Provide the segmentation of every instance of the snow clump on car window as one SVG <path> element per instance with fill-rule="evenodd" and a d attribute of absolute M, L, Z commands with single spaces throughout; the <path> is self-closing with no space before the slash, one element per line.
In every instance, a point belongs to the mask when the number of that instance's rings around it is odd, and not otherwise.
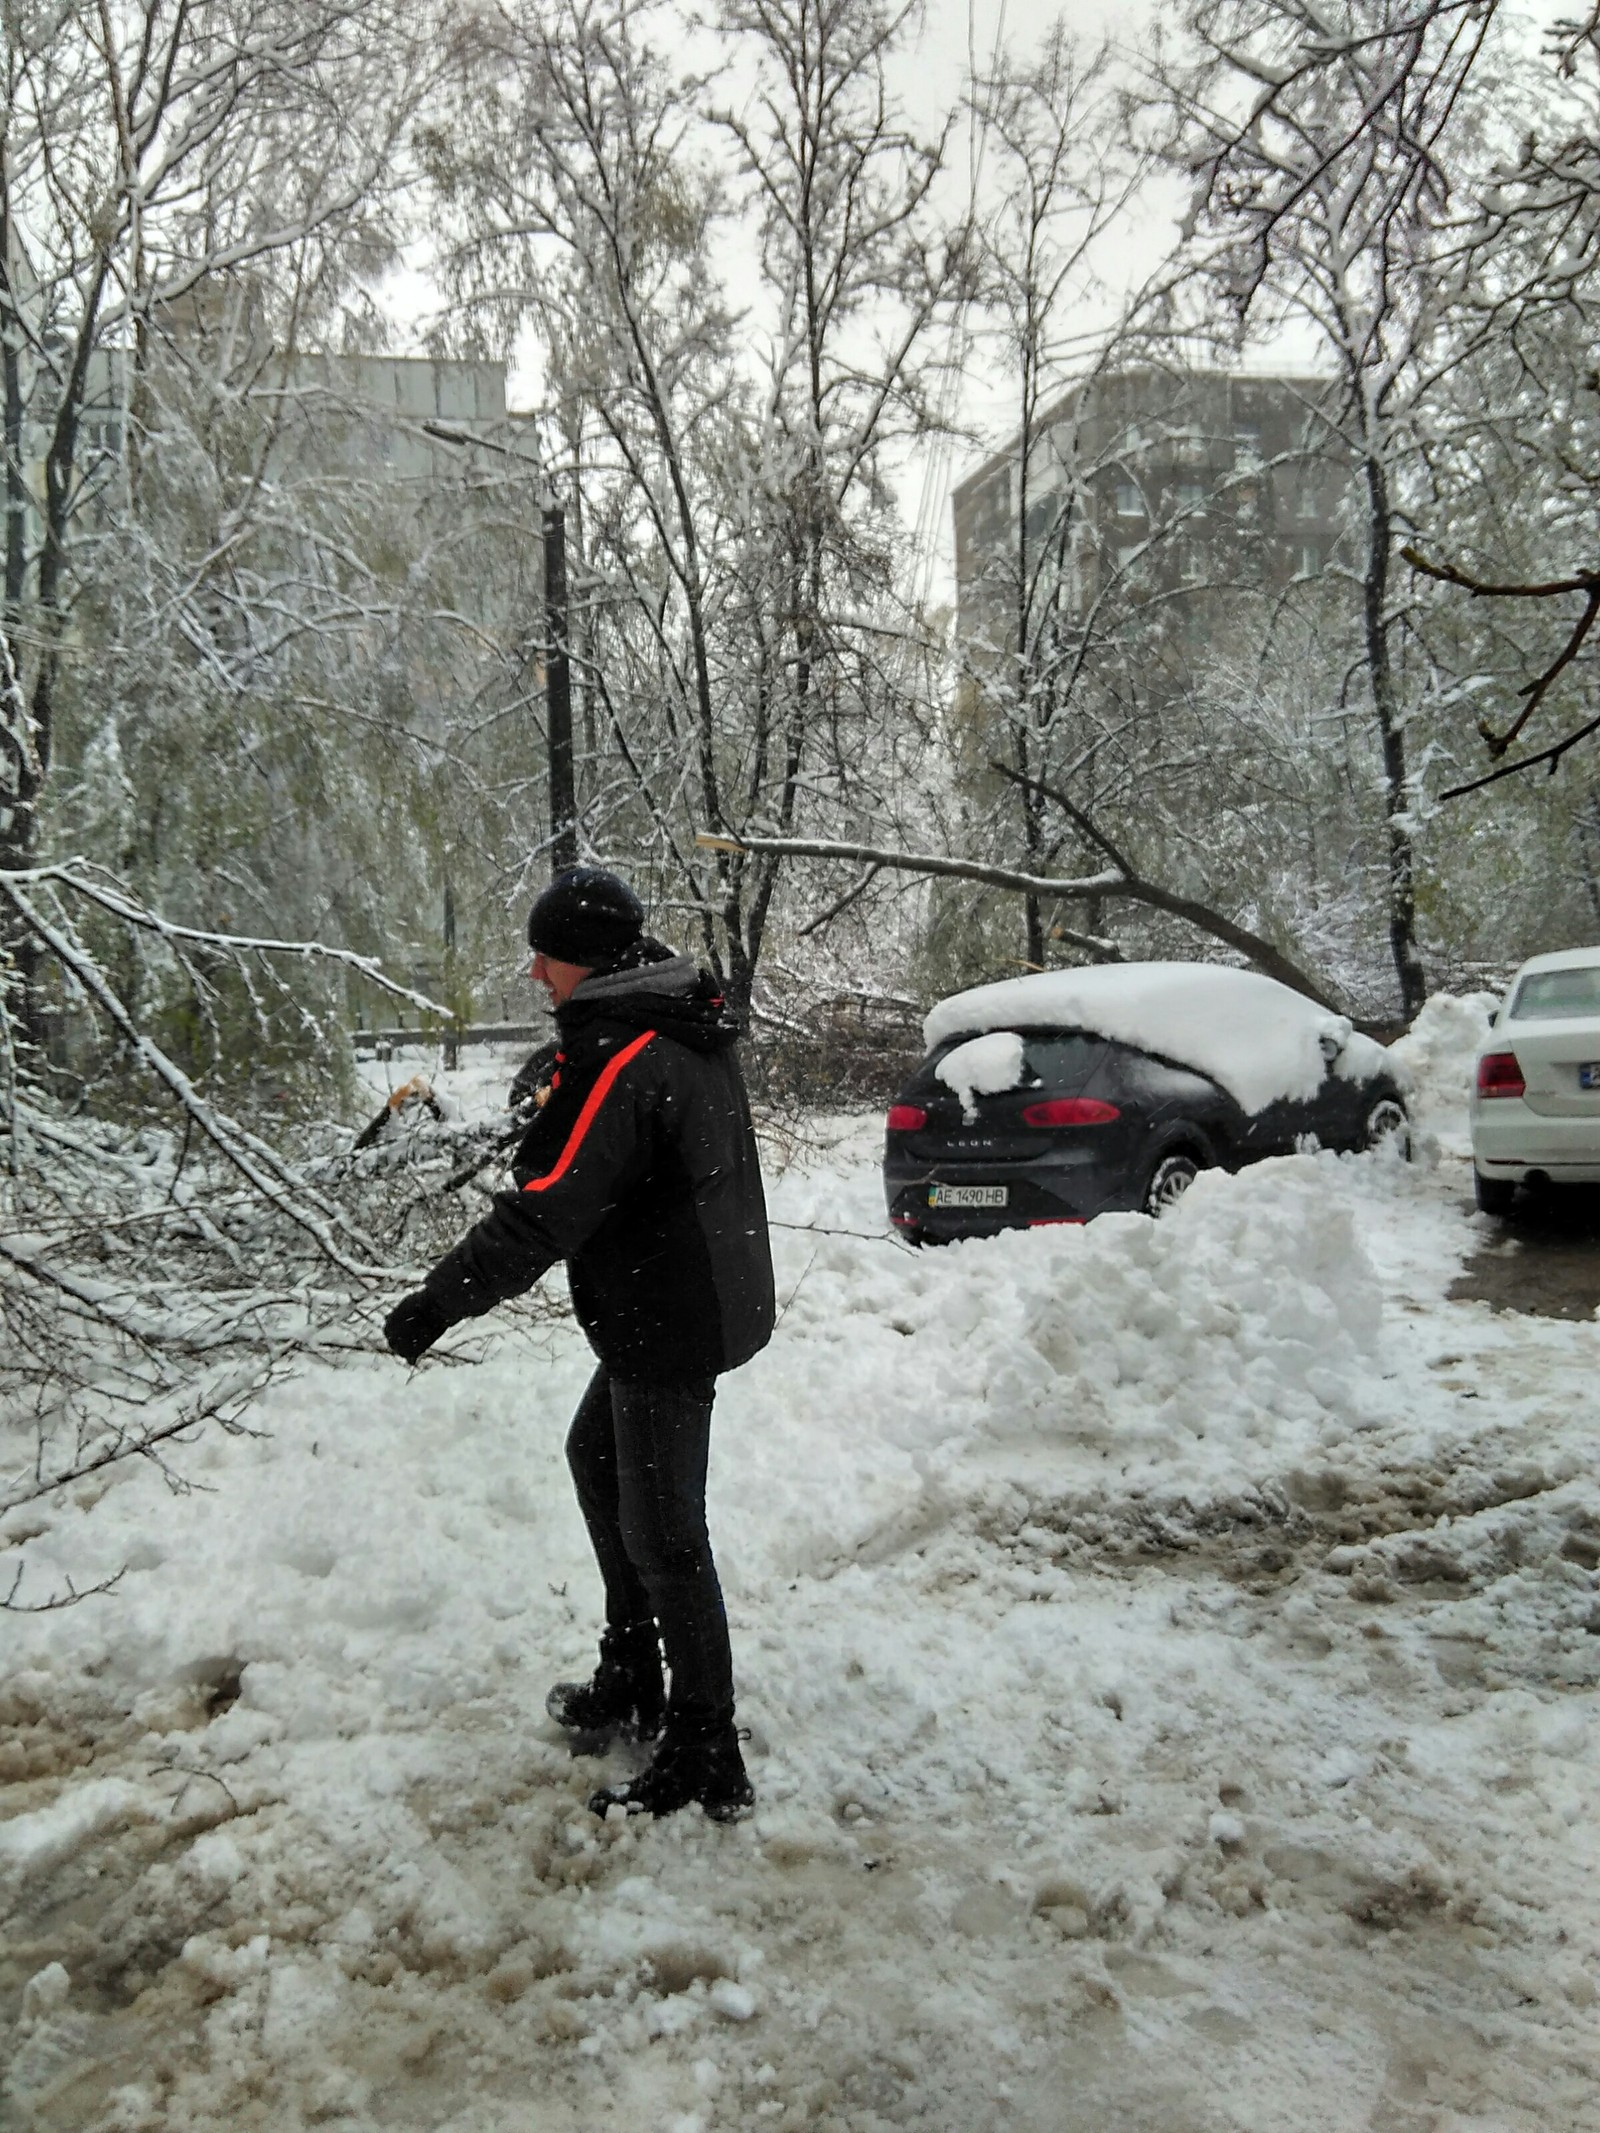
<path fill-rule="evenodd" d="M 948 1054 L 935 1069 L 936 1078 L 956 1093 L 962 1103 L 964 1120 L 969 1125 L 977 1121 L 976 1095 L 1002 1093 L 1015 1089 L 1024 1077 L 1024 1041 L 1016 1031 L 997 1030 L 967 1041 Z"/>

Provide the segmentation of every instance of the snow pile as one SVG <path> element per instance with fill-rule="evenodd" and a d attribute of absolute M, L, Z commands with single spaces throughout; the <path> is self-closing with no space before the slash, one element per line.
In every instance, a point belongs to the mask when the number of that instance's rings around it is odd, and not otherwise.
<path fill-rule="evenodd" d="M 954 1048 L 938 1065 L 935 1076 L 955 1093 L 962 1103 L 964 1118 L 969 1125 L 977 1118 L 975 1097 L 980 1094 L 999 1094 L 1017 1088 L 1025 1072 L 1023 1039 L 1013 1031 L 999 1030 L 986 1033 Z"/>
<path fill-rule="evenodd" d="M 1151 1468 L 1163 1485 L 1236 1483 L 1361 1424 L 1367 1409 L 1364 1381 L 1375 1372 L 1382 1313 L 1381 1294 L 1346 1207 L 1331 1204 L 1322 1160 L 1306 1157 L 1259 1168 L 1242 1179 L 1204 1174 L 1165 1221 L 1121 1214 L 1064 1234 L 1043 1265 L 1013 1264 L 1014 1338 L 996 1345 L 988 1375 L 990 1429 L 1042 1428 Z"/>
<path fill-rule="evenodd" d="M 984 1443 L 1017 1442 L 1048 1449 L 1064 1484 L 1098 1491 L 1113 1459 L 1120 1488 L 1138 1470 L 1154 1488 L 1198 1498 L 1248 1487 L 1276 1462 L 1359 1425 L 1368 1407 L 1382 1312 L 1377 1283 L 1343 1206 L 1329 1194 L 1337 1158 L 1304 1156 L 1254 1167 L 1238 1178 L 1205 1174 L 1166 1220 L 1110 1215 L 1087 1227 L 1008 1233 L 942 1250 L 864 1255 L 845 1238 L 779 1235 L 783 1340 L 727 1384 L 718 1425 L 738 1441 L 739 1470 L 713 1475 L 743 1570 L 785 1575 L 837 1560 L 918 1519 L 942 1515 L 954 1466 Z M 788 1182 L 774 1196 L 775 1212 L 822 1222 L 830 1211 Z M 746 1512 L 734 1527 L 733 1493 L 747 1505 L 753 1485 L 764 1510 L 757 1535 Z M 877 1176 L 858 1172 L 863 1214 Z"/>
<path fill-rule="evenodd" d="M 1330 1055 L 1336 1055 L 1339 1073 L 1360 1079 L 1384 1063 L 1383 1048 L 1352 1032 L 1351 1023 L 1259 973 L 1220 966 L 1173 962 L 1149 962 L 1029 975 L 972 989 L 936 1004 L 924 1022 L 925 1041 L 930 1049 L 960 1033 L 1041 1027 L 1083 1029 L 1191 1066 L 1215 1080 L 1251 1115 L 1279 1099 L 1310 1099 L 1326 1078 Z"/>
<path fill-rule="evenodd" d="M 782 1328 L 771 1347 L 719 1387 L 710 1484 L 711 1523 L 729 1596 L 851 1560 L 919 1523 L 960 1516 L 963 1468 L 1004 1443 L 1049 1453 L 1061 1486 L 1094 1496 L 1139 1474 L 1148 1490 L 1195 1504 L 1248 1491 L 1278 1467 L 1361 1425 L 1372 1397 L 1381 1298 L 1345 1201 L 1329 1192 L 1339 1159 L 1305 1156 L 1203 1177 L 1164 1222 L 1130 1214 L 911 1254 L 883 1236 L 875 1141 L 855 1165 L 781 1179 L 772 1195 Z M 412 1376 L 381 1360 L 325 1381 L 317 1402 L 288 1385 L 260 1405 L 268 1438 L 232 1447 L 211 1439 L 189 1462 L 194 1480 L 213 1487 L 225 1470 L 250 1504 L 247 1519 L 220 1518 L 207 1493 L 165 1503 L 156 1540 L 145 1531 L 146 1489 L 122 1478 L 88 1519 L 64 1518 L 29 1546 L 41 1588 L 139 1563 L 110 1607 L 70 1610 L 47 1639 L 56 1655 L 172 1703 L 217 1679 L 230 1659 L 244 1672 L 239 1702 L 209 1729 L 217 1749 L 362 1733 L 396 1705 L 422 1717 L 459 1695 L 494 1696 L 531 1620 L 568 1624 L 547 1663 L 584 1654 L 598 1597 L 560 1446 L 592 1362 L 572 1325 L 502 1334 L 491 1320 L 451 1335 L 445 1353 L 481 1359 Z"/>
<path fill-rule="evenodd" d="M 90 1782 L 50 1806 L 0 1823 L 0 1879 L 10 1876 L 20 1878 L 49 1870 L 74 1854 L 99 1833 L 128 1817 L 147 1812 L 143 1796 L 131 1785 L 117 1778 Z"/>
<path fill-rule="evenodd" d="M 1500 999 L 1490 991 L 1462 995 L 1432 994 L 1408 1031 L 1390 1047 L 1390 1056 L 1410 1075 L 1412 1119 L 1425 1133 L 1431 1132 L 1448 1153 L 1465 1155 L 1471 1153 L 1466 1111 L 1477 1051 Z"/>

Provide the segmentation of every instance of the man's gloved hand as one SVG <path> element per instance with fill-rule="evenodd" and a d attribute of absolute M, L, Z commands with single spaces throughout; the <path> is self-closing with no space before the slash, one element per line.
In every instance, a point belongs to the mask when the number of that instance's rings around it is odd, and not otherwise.
<path fill-rule="evenodd" d="M 384 1322 L 384 1335 L 390 1350 L 413 1366 L 454 1322 L 424 1289 L 405 1296 L 390 1312 Z"/>

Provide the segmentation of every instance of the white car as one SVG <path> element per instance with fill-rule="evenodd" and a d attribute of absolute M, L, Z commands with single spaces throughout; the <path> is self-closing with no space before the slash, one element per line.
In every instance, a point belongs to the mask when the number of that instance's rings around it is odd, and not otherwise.
<path fill-rule="evenodd" d="M 1470 1115 L 1477 1206 L 1487 1214 L 1508 1214 L 1518 1184 L 1600 1183 L 1600 946 L 1534 956 L 1516 974 L 1478 1052 Z"/>

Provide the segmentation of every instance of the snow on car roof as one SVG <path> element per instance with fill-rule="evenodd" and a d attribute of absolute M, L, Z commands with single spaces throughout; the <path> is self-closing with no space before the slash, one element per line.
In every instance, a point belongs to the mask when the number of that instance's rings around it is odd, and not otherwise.
<path fill-rule="evenodd" d="M 924 1037 L 930 1051 L 956 1035 L 1008 1028 L 1077 1028 L 1151 1052 L 1206 1073 L 1252 1115 L 1278 1099 L 1303 1099 L 1314 1095 L 1328 1071 L 1323 1036 L 1360 1055 L 1359 1072 L 1367 1072 L 1382 1049 L 1352 1035 L 1351 1022 L 1258 973 L 1222 966 L 1160 960 L 1039 973 L 977 987 L 937 1003 L 924 1020 Z M 1340 1060 L 1346 1072 L 1358 1062 Z"/>
<path fill-rule="evenodd" d="M 1549 952 L 1531 957 L 1520 966 L 1513 980 L 1531 972 L 1559 969 L 1591 967 L 1600 962 L 1600 946 L 1581 946 L 1566 950 Z"/>

